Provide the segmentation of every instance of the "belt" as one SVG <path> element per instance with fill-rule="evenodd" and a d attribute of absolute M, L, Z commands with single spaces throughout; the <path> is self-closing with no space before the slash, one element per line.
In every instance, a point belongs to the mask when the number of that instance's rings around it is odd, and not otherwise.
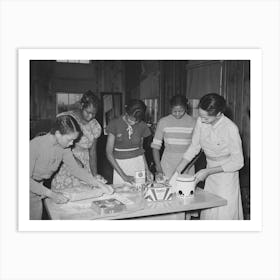
<path fill-rule="evenodd" d="M 130 151 L 134 151 L 140 149 L 138 146 L 137 148 L 133 148 L 125 149 L 114 148 L 115 151 L 122 151 L 120 152 L 125 151 L 123 152 Z"/>
<path fill-rule="evenodd" d="M 226 155 L 217 157 L 212 157 L 207 155 L 206 158 L 212 161 L 221 161 L 226 159 L 230 157 L 230 154 Z"/>

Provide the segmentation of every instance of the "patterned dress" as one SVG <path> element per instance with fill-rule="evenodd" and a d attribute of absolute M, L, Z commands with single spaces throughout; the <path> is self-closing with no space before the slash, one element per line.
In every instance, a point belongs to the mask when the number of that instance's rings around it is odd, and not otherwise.
<path fill-rule="evenodd" d="M 94 141 L 100 136 L 101 132 L 101 127 L 96 118 L 85 124 L 84 124 L 78 115 L 75 111 L 69 111 L 59 114 L 62 115 L 70 115 L 76 119 L 80 126 L 83 133 L 81 139 L 77 142 L 72 150 L 73 154 L 77 161 L 79 163 L 91 173 L 90 165 L 89 160 L 89 149 L 93 144 Z M 52 181 L 52 187 L 51 185 L 52 190 L 60 190 L 68 188 L 78 187 L 85 184 L 85 183 L 81 181 L 76 177 L 70 174 L 69 170 L 65 164 L 62 165 L 58 172 L 55 176 Z"/>

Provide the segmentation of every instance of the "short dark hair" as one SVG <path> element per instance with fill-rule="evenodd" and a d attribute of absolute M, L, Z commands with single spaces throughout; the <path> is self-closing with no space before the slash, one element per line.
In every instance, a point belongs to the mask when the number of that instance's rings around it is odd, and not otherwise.
<path fill-rule="evenodd" d="M 91 105 L 97 109 L 98 109 L 99 105 L 100 105 L 100 101 L 98 97 L 90 90 L 87 90 L 83 95 L 80 101 L 81 105 L 82 105 L 82 109 L 84 109 L 90 106 Z"/>
<path fill-rule="evenodd" d="M 80 127 L 76 119 L 69 115 L 62 115 L 57 117 L 55 122 L 51 129 L 50 133 L 54 135 L 56 131 L 58 131 L 63 135 L 78 132 L 78 133 L 80 136 L 82 132 Z"/>
<path fill-rule="evenodd" d="M 204 95 L 200 100 L 199 104 L 199 108 L 206 111 L 207 112 L 209 116 L 215 116 L 219 113 L 224 113 L 224 112 L 226 108 L 226 102 L 224 98 L 220 95 L 216 93 L 211 93 Z"/>
<path fill-rule="evenodd" d="M 185 96 L 181 95 L 177 95 L 173 96 L 170 100 L 170 104 L 171 108 L 177 106 L 181 106 L 185 108 L 186 110 L 187 108 L 188 100 Z"/>
<path fill-rule="evenodd" d="M 126 108 L 126 112 L 129 116 L 133 116 L 137 121 L 144 119 L 145 114 L 146 110 L 146 106 L 144 102 L 140 100 L 136 99 L 132 99 L 127 103 Z"/>

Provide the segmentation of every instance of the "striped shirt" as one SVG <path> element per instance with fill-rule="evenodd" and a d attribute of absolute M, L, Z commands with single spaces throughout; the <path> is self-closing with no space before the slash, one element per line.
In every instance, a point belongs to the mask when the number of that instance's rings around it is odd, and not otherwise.
<path fill-rule="evenodd" d="M 160 149 L 164 141 L 165 148 L 165 152 L 176 153 L 184 153 L 187 149 L 191 143 L 192 134 L 195 124 L 196 120 L 187 114 L 186 114 L 180 119 L 176 119 L 172 114 L 162 118 L 159 122 L 152 142 L 151 147 L 156 149 Z"/>

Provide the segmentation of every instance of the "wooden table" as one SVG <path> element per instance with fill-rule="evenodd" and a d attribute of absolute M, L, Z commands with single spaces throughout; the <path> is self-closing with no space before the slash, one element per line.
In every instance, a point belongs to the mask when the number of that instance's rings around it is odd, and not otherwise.
<path fill-rule="evenodd" d="M 223 206 L 227 204 L 227 201 L 223 198 L 205 191 L 201 189 L 197 188 L 194 197 L 185 199 L 175 198 L 168 201 L 162 201 L 150 202 L 145 200 L 140 193 L 126 194 L 127 197 L 136 203 L 132 206 L 127 206 L 127 210 L 122 212 L 104 215 L 98 215 L 94 210 L 90 208 L 91 202 L 99 199 L 90 199 L 74 202 L 69 202 L 66 204 L 56 204 L 50 199 L 45 199 L 44 203 L 47 211 L 51 219 L 56 220 L 74 220 L 111 219 L 143 219 L 166 220 L 180 220 L 189 219 L 189 213 L 192 211 L 215 207 Z"/>

